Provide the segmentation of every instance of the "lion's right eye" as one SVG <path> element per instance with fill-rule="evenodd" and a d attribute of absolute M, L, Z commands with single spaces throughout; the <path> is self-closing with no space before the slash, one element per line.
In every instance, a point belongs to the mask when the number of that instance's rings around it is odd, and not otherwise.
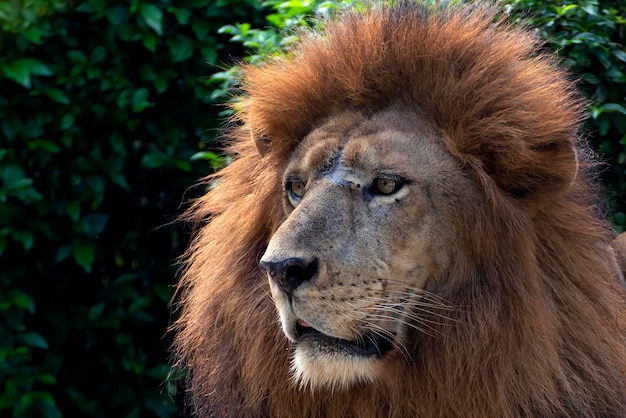
<path fill-rule="evenodd" d="M 405 183 L 403 179 L 395 177 L 387 176 L 381 176 L 374 179 L 371 189 L 373 193 L 381 195 L 390 195 L 398 191 Z"/>

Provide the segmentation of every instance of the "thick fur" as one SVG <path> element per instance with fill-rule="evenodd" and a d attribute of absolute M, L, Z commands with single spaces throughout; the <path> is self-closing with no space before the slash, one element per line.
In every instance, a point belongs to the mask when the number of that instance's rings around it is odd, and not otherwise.
<path fill-rule="evenodd" d="M 192 412 L 202 417 L 495 417 L 533 416 L 610 417 L 626 416 L 626 298 L 611 245 L 611 230 L 598 211 L 590 161 L 578 132 L 583 108 L 569 81 L 550 56 L 544 54 L 529 31 L 515 28 L 502 20 L 494 24 L 495 13 L 489 6 L 425 7 L 397 1 L 395 6 L 343 13 L 325 24 L 324 34 L 306 34 L 290 54 L 244 70 L 243 94 L 237 105 L 239 125 L 231 131 L 234 162 L 210 180 L 214 188 L 194 204 L 187 217 L 201 226 L 188 252 L 179 290 L 181 315 L 176 324 L 175 354 L 179 364 L 188 370 L 189 401 Z M 428 117 L 439 128 L 442 143 L 475 184 L 479 194 L 462 199 L 466 207 L 446 208 L 459 214 L 451 225 L 457 238 L 454 243 L 468 254 L 435 289 L 438 296 L 459 308 L 450 314 L 452 320 L 427 333 L 413 335 L 405 363 L 390 372 L 396 374 L 393 383 L 365 383 L 334 391 L 300 389 L 290 375 L 291 346 L 281 330 L 265 276 L 258 263 L 273 233 L 285 219 L 281 180 L 286 164 L 301 139 L 328 117 L 344 112 L 376 113 L 398 103 Z M 624 243 L 614 246 L 624 252 Z"/>

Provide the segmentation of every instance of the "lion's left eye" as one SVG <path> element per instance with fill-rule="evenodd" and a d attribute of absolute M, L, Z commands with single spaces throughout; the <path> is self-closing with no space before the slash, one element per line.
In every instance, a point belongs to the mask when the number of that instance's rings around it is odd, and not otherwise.
<path fill-rule="evenodd" d="M 294 207 L 300 201 L 303 196 L 305 192 L 306 182 L 299 179 L 291 179 L 286 181 L 285 187 L 289 200 Z"/>
<path fill-rule="evenodd" d="M 292 181 L 290 184 L 290 192 L 295 196 L 299 198 L 302 198 L 305 188 L 305 183 L 302 181 Z"/>
<path fill-rule="evenodd" d="M 385 176 L 381 176 L 374 179 L 371 189 L 373 193 L 381 195 L 390 195 L 396 192 L 401 188 L 404 183 L 401 178 L 397 178 Z"/>

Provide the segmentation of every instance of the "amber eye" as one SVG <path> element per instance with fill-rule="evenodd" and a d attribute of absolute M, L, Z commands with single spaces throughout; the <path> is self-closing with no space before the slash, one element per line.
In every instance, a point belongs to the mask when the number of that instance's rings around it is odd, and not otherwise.
<path fill-rule="evenodd" d="M 389 195 L 394 193 L 398 191 L 403 184 L 402 180 L 398 178 L 388 177 L 382 176 L 374 179 L 372 186 L 372 192 L 376 194 L 385 195 Z"/>
<path fill-rule="evenodd" d="M 297 178 L 288 179 L 285 184 L 285 189 L 289 200 L 292 206 L 296 206 L 302 198 L 305 192 L 306 182 L 303 181 Z"/>
<path fill-rule="evenodd" d="M 290 184 L 290 191 L 295 197 L 300 198 L 304 195 L 305 185 L 304 181 L 300 181 L 296 180 L 297 181 L 291 181 Z"/>

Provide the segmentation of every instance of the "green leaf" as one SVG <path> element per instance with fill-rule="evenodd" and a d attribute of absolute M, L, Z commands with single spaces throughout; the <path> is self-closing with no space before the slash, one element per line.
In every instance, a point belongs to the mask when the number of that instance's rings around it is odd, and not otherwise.
<path fill-rule="evenodd" d="M 206 61 L 207 62 L 211 64 L 215 64 L 217 62 L 218 56 L 217 49 L 216 51 L 215 45 L 211 44 L 206 44 L 204 45 L 203 45 L 199 48 L 201 53 L 203 57 Z"/>
<path fill-rule="evenodd" d="M 96 64 L 102 62 L 106 57 L 107 51 L 105 47 L 103 46 L 98 46 L 92 51 L 90 56 L 90 60 L 92 64 Z"/>
<path fill-rule="evenodd" d="M 154 30 L 157 34 L 162 35 L 162 25 L 163 13 L 161 9 L 156 6 L 152 4 L 140 4 L 139 7 L 139 12 L 141 16 L 147 25 Z"/>
<path fill-rule="evenodd" d="M 154 52 L 156 51 L 156 48 L 158 39 L 156 35 L 155 34 L 146 32 L 146 33 L 142 34 L 141 38 L 144 45 L 149 51 Z"/>
<path fill-rule="evenodd" d="M 66 130 L 70 128 L 74 125 L 75 119 L 74 115 L 70 113 L 66 113 L 61 120 L 61 124 L 60 128 L 63 130 Z"/>
<path fill-rule="evenodd" d="M 626 75 L 625 73 L 621 71 L 621 66 L 614 65 L 606 71 L 605 75 L 607 78 L 612 79 L 613 82 L 617 83 L 622 84 L 626 83 Z"/>
<path fill-rule="evenodd" d="M 88 176 L 86 179 L 86 183 L 95 194 L 94 205 L 101 200 L 104 194 L 105 188 L 107 187 L 107 183 L 103 177 L 97 176 Z"/>
<path fill-rule="evenodd" d="M 606 112 L 618 112 L 626 115 L 626 109 L 623 105 L 615 103 L 605 103 L 601 108 Z"/>
<path fill-rule="evenodd" d="M 89 398 L 77 390 L 72 388 L 66 388 L 65 391 L 74 404 L 87 416 L 97 415 L 98 408 L 95 400 Z"/>
<path fill-rule="evenodd" d="M 31 314 L 35 314 L 35 304 L 33 300 L 30 295 L 21 291 L 16 290 L 11 293 L 10 298 L 14 305 L 22 309 L 26 310 Z"/>
<path fill-rule="evenodd" d="M 613 53 L 619 60 L 626 62 L 626 52 L 622 50 L 614 50 Z"/>
<path fill-rule="evenodd" d="M 100 303 L 94 306 L 93 306 L 89 309 L 89 313 L 88 316 L 91 321 L 101 317 L 103 312 L 104 312 L 105 305 L 104 303 Z"/>
<path fill-rule="evenodd" d="M 43 151 L 47 153 L 57 153 L 61 150 L 59 146 L 53 142 L 48 140 L 40 139 L 28 142 L 28 148 L 31 150 L 39 150 Z"/>
<path fill-rule="evenodd" d="M 47 373 L 44 373 L 37 376 L 37 380 L 43 384 L 52 385 L 56 384 L 56 377 L 51 374 Z"/>
<path fill-rule="evenodd" d="M 76 201 L 71 201 L 73 202 L 68 202 L 65 209 L 68 215 L 72 221 L 76 221 L 79 219 L 81 211 L 80 207 L 80 203 Z"/>
<path fill-rule="evenodd" d="M 149 92 L 147 88 L 139 88 L 133 93 L 132 100 L 132 108 L 133 112 L 140 112 L 145 109 L 154 105 L 146 99 L 149 97 Z"/>
<path fill-rule="evenodd" d="M 172 158 L 165 154 L 160 151 L 156 150 L 157 151 L 151 151 L 144 155 L 141 160 L 141 165 L 148 168 L 156 168 L 166 166 L 171 159 Z"/>
<path fill-rule="evenodd" d="M 32 185 L 33 181 L 32 179 L 25 177 L 21 177 L 23 178 L 16 179 L 16 180 L 9 183 L 9 182 L 5 181 L 5 190 L 9 192 L 14 192 L 23 189 L 27 188 Z"/>
<path fill-rule="evenodd" d="M 27 39 L 33 43 L 36 44 L 41 44 L 42 39 L 41 38 L 43 33 L 42 28 L 34 26 L 24 30 L 21 34 Z"/>
<path fill-rule="evenodd" d="M 169 81 L 176 80 L 178 75 L 176 73 L 172 68 L 168 68 L 155 73 L 153 83 L 155 88 L 159 94 L 164 92 L 167 89 Z"/>
<path fill-rule="evenodd" d="M 128 334 L 124 333 L 119 333 L 117 334 L 116 334 L 115 338 L 117 345 L 121 346 L 125 346 L 133 344 L 132 343 L 132 339 Z"/>
<path fill-rule="evenodd" d="M 0 177 L 2 178 L 5 190 L 13 190 L 18 189 L 29 186 L 32 182 L 32 180 L 26 177 L 24 172 L 20 166 L 13 164 L 11 164 L 4 167 L 4 169 L 0 173 Z"/>
<path fill-rule="evenodd" d="M 77 7 L 75 11 L 92 14 L 98 12 L 104 11 L 106 4 L 106 0 L 89 0 L 84 2 Z"/>
<path fill-rule="evenodd" d="M 95 257 L 94 253 L 94 249 L 92 245 L 87 244 L 80 242 L 74 244 L 72 251 L 72 255 L 77 264 L 83 268 L 87 273 L 90 273 L 92 268 L 91 268 Z"/>
<path fill-rule="evenodd" d="M 586 12 L 591 16 L 593 16 L 597 15 L 598 7 L 596 3 L 595 5 L 590 2 L 582 5 L 582 9 Z"/>
<path fill-rule="evenodd" d="M 24 58 L 2 66 L 2 70 L 7 77 L 22 85 L 27 88 L 31 88 L 31 75 L 49 76 L 53 74 L 45 64 L 38 60 L 30 58 Z"/>
<path fill-rule="evenodd" d="M 9 113 L 2 122 L 2 131 L 8 139 L 12 139 L 16 137 L 20 132 L 22 128 L 22 122 L 20 118 L 15 115 Z"/>
<path fill-rule="evenodd" d="M 133 273 L 126 273 L 119 276 L 119 277 L 115 279 L 114 283 L 118 285 L 124 283 L 133 281 L 137 279 L 137 275 Z"/>
<path fill-rule="evenodd" d="M 180 5 L 181 7 L 196 8 L 200 8 L 209 5 L 211 0 L 182 0 Z"/>
<path fill-rule="evenodd" d="M 61 245 L 63 246 L 59 247 L 55 255 L 55 261 L 60 262 L 66 259 L 71 255 L 72 251 L 72 247 L 69 245 Z"/>
<path fill-rule="evenodd" d="M 35 59 L 26 59 L 21 61 L 27 61 L 29 68 L 31 74 L 39 76 L 52 76 L 53 74 L 51 70 L 47 66 L 47 65 L 40 61 Z"/>
<path fill-rule="evenodd" d="M 164 73 L 159 73 L 155 78 L 153 82 L 154 86 L 156 90 L 159 94 L 164 93 L 167 88 L 167 81 L 168 83 L 167 75 L 164 75 Z"/>
<path fill-rule="evenodd" d="M 191 168 L 191 164 L 186 160 L 178 160 L 177 162 L 176 160 L 175 166 L 181 170 L 181 171 L 190 172 L 192 167 Z"/>
<path fill-rule="evenodd" d="M 150 296 L 145 296 L 134 300 L 128 308 L 127 312 L 130 313 L 135 313 L 138 311 L 143 310 L 147 308 L 151 305 L 152 299 Z"/>
<path fill-rule="evenodd" d="M 33 332 L 27 332 L 25 333 L 17 335 L 17 339 L 23 343 L 31 347 L 40 348 L 46 350 L 50 347 L 44 337 L 37 333 Z"/>
<path fill-rule="evenodd" d="M 191 16 L 191 12 L 187 9 L 180 9 L 169 6 L 167 10 L 168 11 L 174 15 L 180 25 L 186 25 L 188 22 Z"/>
<path fill-rule="evenodd" d="M 115 130 L 111 135 L 109 141 L 113 149 L 117 155 L 121 155 L 123 157 L 127 157 L 127 150 L 125 140 L 122 134 Z"/>
<path fill-rule="evenodd" d="M 209 21 L 199 19 L 194 21 L 192 25 L 192 29 L 198 40 L 205 40 L 211 29 L 211 25 Z"/>
<path fill-rule="evenodd" d="M 118 171 L 111 171 L 110 173 L 110 177 L 114 184 L 118 185 L 118 186 L 127 191 L 130 191 L 130 187 L 123 174 Z"/>
<path fill-rule="evenodd" d="M 606 100 L 608 92 L 606 85 L 602 84 L 597 86 L 595 93 L 596 97 L 599 102 L 603 102 Z"/>
<path fill-rule="evenodd" d="M 67 52 L 67 57 L 74 63 L 83 65 L 87 64 L 88 60 L 86 55 L 83 51 L 79 50 L 71 50 Z"/>
<path fill-rule="evenodd" d="M 213 168 L 219 168 L 223 166 L 226 162 L 224 158 L 219 156 L 213 152 L 209 151 L 201 151 L 192 155 L 190 158 L 191 161 L 198 161 L 196 160 L 208 161 Z"/>
<path fill-rule="evenodd" d="M 93 213 L 85 216 L 82 220 L 84 227 L 85 233 L 89 236 L 94 237 L 101 233 L 105 228 L 109 218 L 109 214 L 101 213 Z"/>
<path fill-rule="evenodd" d="M 56 405 L 55 401 L 50 393 L 42 391 L 34 391 L 23 394 L 13 411 L 13 417 L 23 417 L 33 415 L 27 412 L 35 405 L 41 410 L 43 418 L 61 418 L 62 414 Z"/>
<path fill-rule="evenodd" d="M 19 230 L 14 229 L 11 234 L 11 238 L 17 242 L 21 243 L 23 245 L 25 252 L 29 252 L 33 245 L 35 237 L 33 233 L 29 231 Z"/>
<path fill-rule="evenodd" d="M 170 52 L 171 58 L 173 62 L 179 62 L 184 61 L 190 58 L 193 54 L 195 47 L 195 41 L 188 37 L 181 35 L 176 35 L 176 36 L 167 40 L 167 44 Z"/>
<path fill-rule="evenodd" d="M 70 103 L 69 99 L 63 91 L 58 89 L 50 89 L 43 92 L 54 101 L 61 104 L 68 104 Z"/>

